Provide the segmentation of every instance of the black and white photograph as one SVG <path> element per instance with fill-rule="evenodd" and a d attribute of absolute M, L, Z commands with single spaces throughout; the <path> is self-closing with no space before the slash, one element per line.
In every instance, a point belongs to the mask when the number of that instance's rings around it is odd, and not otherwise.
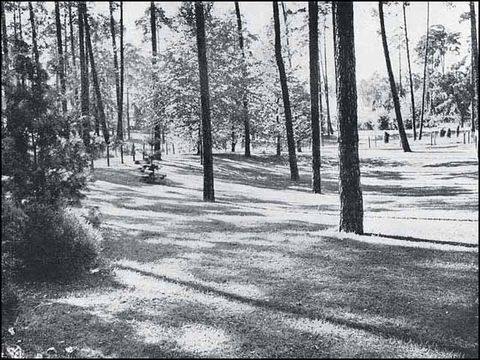
<path fill-rule="evenodd" d="M 1 357 L 14 359 L 133 358 L 446 358 L 479 359 L 479 170 L 478 159 L 479 63 L 478 58 L 479 2 L 468 1 L 1 1 Z"/>

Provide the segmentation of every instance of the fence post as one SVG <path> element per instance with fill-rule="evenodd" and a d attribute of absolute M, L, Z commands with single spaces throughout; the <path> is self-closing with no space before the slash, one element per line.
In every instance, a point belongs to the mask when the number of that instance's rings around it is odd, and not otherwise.
<path fill-rule="evenodd" d="M 368 137 L 368 142 L 369 150 L 371 148 L 370 137 L 369 135 Z"/>
<path fill-rule="evenodd" d="M 133 142 L 132 144 L 132 152 L 133 162 L 135 162 L 135 146 Z"/>
<path fill-rule="evenodd" d="M 110 158 L 109 147 L 109 143 L 107 143 L 107 149 L 106 147 L 107 151 L 107 165 L 109 168 L 110 164 Z"/>
<path fill-rule="evenodd" d="M 431 142 L 431 146 L 433 146 L 433 133 L 429 134 L 431 135 L 430 138 Z"/>
<path fill-rule="evenodd" d="M 466 134 L 464 130 L 463 135 L 463 144 L 466 144 Z"/>
<path fill-rule="evenodd" d="M 377 141 L 376 134 L 374 134 L 374 139 L 375 147 L 377 147 Z"/>

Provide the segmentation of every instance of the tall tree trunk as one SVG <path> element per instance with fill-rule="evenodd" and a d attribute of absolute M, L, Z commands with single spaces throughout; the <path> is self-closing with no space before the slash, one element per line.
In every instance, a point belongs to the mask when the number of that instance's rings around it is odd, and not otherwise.
<path fill-rule="evenodd" d="M 117 113 L 117 138 L 119 138 L 120 134 L 118 130 L 121 123 L 121 118 L 120 95 L 120 79 L 118 59 L 117 53 L 116 36 L 115 28 L 114 11 L 114 5 L 113 1 L 109 1 L 110 23 L 110 27 L 112 40 L 113 60 L 114 64 L 115 82 L 116 95 Z"/>
<path fill-rule="evenodd" d="M 90 28 L 88 20 L 88 15 L 86 5 L 83 10 L 85 30 L 87 50 L 89 57 L 94 90 L 96 95 L 96 102 L 98 109 L 100 125 L 102 126 L 102 130 L 105 141 L 108 147 L 110 140 L 110 138 L 106 120 L 105 112 L 100 88 L 97 75 L 90 33 Z"/>
<path fill-rule="evenodd" d="M 64 40 L 64 56 L 65 70 L 65 74 L 67 74 L 68 69 L 69 65 L 68 58 L 68 32 L 67 19 L 68 15 L 67 12 L 66 3 L 64 3 L 63 16 Z"/>
<path fill-rule="evenodd" d="M 123 125 L 123 104 L 124 82 L 124 40 L 123 17 L 123 1 L 120 1 L 120 92 L 119 121 L 117 125 L 117 136 L 122 142 L 124 138 Z M 123 154 L 123 147 L 121 147 L 121 151 Z"/>
<path fill-rule="evenodd" d="M 196 30 L 200 83 L 202 118 L 203 156 L 203 166 L 204 176 L 203 197 L 204 201 L 215 202 L 214 189 L 213 164 L 211 127 L 210 114 L 209 96 L 208 75 L 208 69 L 206 51 L 206 46 L 204 22 L 204 9 L 202 1 L 196 1 L 195 6 Z"/>
<path fill-rule="evenodd" d="M 299 181 L 299 176 L 295 149 L 294 130 L 293 132 L 292 118 L 288 88 L 285 67 L 282 56 L 281 49 L 280 26 L 278 5 L 278 1 L 273 1 L 274 28 L 275 30 L 275 55 L 279 73 L 284 105 L 285 119 L 289 157 L 291 180 L 294 181 Z"/>
<path fill-rule="evenodd" d="M 129 94 L 128 87 L 127 85 L 126 96 L 126 105 L 127 123 L 127 132 L 128 140 L 132 139 L 131 138 L 130 129 L 130 121 L 129 104 Z"/>
<path fill-rule="evenodd" d="M 59 60 L 57 71 L 60 79 L 61 91 L 61 95 L 62 111 L 65 116 L 67 109 L 66 87 L 65 72 L 65 66 L 63 50 L 62 39 L 62 33 L 59 2 L 58 0 L 55 4 L 55 18 L 56 28 L 57 44 L 57 48 Z"/>
<path fill-rule="evenodd" d="M 319 60 L 318 37 L 318 5 L 317 1 L 308 1 L 309 27 L 309 55 L 310 61 L 309 65 L 310 71 L 310 91 L 311 113 L 312 148 L 312 191 L 315 193 L 321 193 L 321 175 L 320 170 L 321 160 L 320 137 L 319 114 L 319 87 L 318 85 L 320 80 L 319 75 Z"/>
<path fill-rule="evenodd" d="M 22 10 L 20 2 L 19 1 L 18 9 L 19 31 L 19 39 L 22 40 L 23 40 L 23 36 L 22 21 Z"/>
<path fill-rule="evenodd" d="M 29 1 L 28 4 L 29 5 L 30 19 L 32 35 L 32 45 L 33 53 L 35 64 L 35 75 L 34 82 L 37 87 L 37 90 L 39 90 L 41 81 L 40 78 L 40 66 L 39 53 L 37 39 L 37 32 L 36 28 L 34 11 L 33 9 L 32 2 Z"/>
<path fill-rule="evenodd" d="M 336 15 L 335 17 L 336 10 L 335 8 L 336 2 L 334 1 L 331 2 L 332 20 L 333 41 L 334 51 L 334 58 L 336 58 L 336 53 L 335 53 L 337 48 L 336 41 Z M 336 66 L 334 67 L 335 83 L 335 90 L 337 96 L 337 87 L 338 89 L 337 79 L 338 79 Z M 339 127 L 338 124 L 338 113 L 337 115 L 337 132 Z"/>
<path fill-rule="evenodd" d="M 339 174 L 340 182 L 339 186 L 340 198 L 340 231 L 351 232 L 363 234 L 363 202 L 360 181 L 360 175 L 358 147 L 357 111 L 356 73 L 355 62 L 355 53 L 353 11 L 353 2 L 348 2 L 337 2 L 334 7 L 336 48 L 335 53 L 335 63 L 337 78 L 337 109 L 339 128 Z"/>
<path fill-rule="evenodd" d="M 328 67 L 327 56 L 326 35 L 326 24 L 324 24 L 324 39 L 323 43 L 324 47 L 324 81 L 325 95 L 325 99 L 327 115 L 327 134 L 330 135 L 334 133 L 331 121 L 330 106 L 329 102 L 328 75 Z"/>
<path fill-rule="evenodd" d="M 35 16 L 32 4 L 32 2 L 28 1 L 30 20 L 32 35 L 32 45 L 35 64 L 35 69 L 32 89 L 34 98 L 38 98 L 41 97 L 41 70 L 40 63 L 38 46 L 37 41 L 37 34 Z M 31 134 L 32 141 L 32 145 L 34 157 L 34 165 L 37 166 L 37 142 L 35 139 L 35 130 L 33 130 Z M 34 102 L 33 113 L 34 111 L 34 119 L 36 121 L 37 107 Z M 39 149 L 40 154 L 39 155 L 40 160 L 39 163 L 42 164 L 42 160 L 41 147 Z"/>
<path fill-rule="evenodd" d="M 425 105 L 427 74 L 428 53 L 429 43 L 429 3 L 427 0 L 427 19 L 426 40 L 425 44 L 424 67 L 423 78 L 422 101 L 421 113 L 420 126 L 419 135 L 418 139 L 421 140 L 422 138 L 424 118 L 425 109 Z"/>
<path fill-rule="evenodd" d="M 287 13 L 285 5 L 283 1 L 281 1 L 281 2 L 283 17 L 285 25 L 286 45 L 287 49 L 287 53 L 289 64 L 289 69 L 292 69 L 292 59 L 289 41 L 289 31 L 287 23 Z"/>
<path fill-rule="evenodd" d="M 70 29 L 70 46 L 72 59 L 72 63 L 73 75 L 74 79 L 77 79 L 76 55 L 75 52 L 75 39 L 73 27 L 72 2 L 69 1 L 67 2 L 68 6 L 69 25 Z M 76 85 L 76 82 L 74 80 L 72 87 L 73 85 L 74 102 L 78 102 L 78 89 Z"/>
<path fill-rule="evenodd" d="M 250 125 L 248 113 L 247 90 L 245 83 L 243 90 L 243 113 L 242 111 L 244 125 L 245 135 L 245 157 L 251 157 L 250 144 Z M 240 48 L 242 53 L 242 61 L 243 79 L 246 80 L 247 76 L 245 56 L 244 45 L 242 30 L 242 24 L 240 11 L 238 1 L 235 1 L 235 9 L 237 21 L 237 28 L 239 39 Z"/>
<path fill-rule="evenodd" d="M 151 31 L 152 59 L 152 64 L 153 68 L 152 73 L 153 83 L 155 84 L 157 80 L 155 73 L 155 68 L 157 53 L 156 15 L 156 9 L 154 1 L 151 1 L 150 10 Z M 160 140 L 161 133 L 160 124 L 157 124 L 158 120 L 157 118 L 154 127 L 154 151 L 160 158 L 161 161 L 161 148 L 160 144 L 161 138 Z M 156 100 L 154 100 L 154 105 L 156 108 Z"/>
<path fill-rule="evenodd" d="M 89 105 L 89 83 L 87 65 L 86 59 L 87 57 L 85 46 L 85 36 L 84 32 L 85 28 L 83 11 L 86 6 L 85 2 L 78 2 L 78 11 L 79 41 L 79 55 L 80 63 L 81 85 L 81 114 L 83 119 L 82 124 L 82 136 L 85 146 L 90 150 L 90 130 Z"/>
<path fill-rule="evenodd" d="M 471 58 L 472 62 L 471 69 L 471 78 L 473 91 L 472 94 L 472 100 L 471 123 L 471 131 L 475 133 L 476 127 L 478 130 L 478 88 L 479 84 L 478 73 L 478 41 L 477 43 L 476 17 L 474 4 L 473 0 L 469 2 L 470 10 L 471 36 Z"/>
<path fill-rule="evenodd" d="M 392 68 L 391 64 L 386 36 L 385 26 L 384 22 L 383 3 L 381 0 L 379 3 L 379 13 L 381 29 L 382 40 L 386 63 L 394 105 L 397 121 L 398 128 L 403 150 L 405 152 L 411 152 L 411 151 L 406 134 L 402 118 L 399 100 Z"/>
<path fill-rule="evenodd" d="M 409 76 L 410 88 L 411 103 L 412 113 L 412 123 L 414 139 L 415 140 L 417 139 L 416 126 L 416 117 L 415 108 L 414 93 L 413 76 L 412 78 L 411 64 L 409 48 L 409 41 L 407 29 L 406 6 L 407 6 L 405 0 L 403 3 L 403 10 L 404 28 L 406 47 Z"/>
<path fill-rule="evenodd" d="M 323 94 L 322 73 L 323 66 L 322 63 L 322 57 L 320 52 L 319 47 L 317 47 L 318 51 L 318 61 L 319 65 L 318 76 L 318 82 L 317 87 L 319 102 L 318 101 L 319 109 L 320 133 L 321 144 L 322 143 L 324 130 L 324 117 L 323 104 L 323 99 L 322 92 Z M 327 137 L 329 137 L 329 134 L 327 130 Z"/>
<path fill-rule="evenodd" d="M 6 22 L 6 18 L 4 4 L 2 1 L 0 5 L 1 7 L 1 18 L 2 26 L 1 24 L 2 37 L 1 35 L 2 41 L 2 70 L 4 70 L 8 69 L 9 65 L 9 60 L 8 56 L 9 56 L 8 46 L 7 33 Z"/>

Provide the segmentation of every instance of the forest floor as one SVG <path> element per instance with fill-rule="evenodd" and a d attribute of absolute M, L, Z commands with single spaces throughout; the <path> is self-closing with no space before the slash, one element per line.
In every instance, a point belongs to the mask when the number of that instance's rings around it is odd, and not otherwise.
<path fill-rule="evenodd" d="M 257 153 L 249 160 L 238 154 L 216 154 L 214 158 L 216 203 L 202 202 L 202 169 L 197 155 L 165 155 L 161 171 L 169 176 L 156 185 L 139 182 L 140 173 L 129 156 L 123 165 L 115 158 L 108 169 L 103 158 L 95 162 L 95 179 L 83 203 L 85 207 L 98 206 L 103 216 L 102 230 L 104 234 L 103 253 L 111 264 L 111 271 L 92 273 L 77 284 L 31 287 L 31 295 L 15 325 L 15 334 L 4 340 L 19 343 L 27 355 L 45 354 L 48 347 L 52 357 L 340 357 L 478 357 L 478 163 L 473 144 L 446 144 L 416 146 L 414 153 L 404 154 L 396 144 L 369 149 L 363 141 L 360 153 L 365 216 L 365 236 L 339 233 L 338 165 L 336 148 L 332 141 L 322 148 L 322 195 L 310 192 L 310 155 L 299 154 L 300 182 L 290 183 L 287 156 L 277 157 Z"/>

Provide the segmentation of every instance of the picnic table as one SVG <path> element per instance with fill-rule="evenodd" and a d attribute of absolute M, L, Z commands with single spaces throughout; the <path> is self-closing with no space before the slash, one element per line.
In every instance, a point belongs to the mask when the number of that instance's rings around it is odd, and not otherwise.
<path fill-rule="evenodd" d="M 155 172 L 159 170 L 161 166 L 157 164 L 153 163 L 153 161 L 148 162 L 144 160 L 137 160 L 134 164 L 141 165 L 139 168 L 140 172 L 144 174 L 143 176 L 142 174 L 141 180 L 146 182 L 153 183 L 154 183 L 157 178 L 161 180 L 163 180 L 167 175 L 163 173 L 161 173 Z"/>

